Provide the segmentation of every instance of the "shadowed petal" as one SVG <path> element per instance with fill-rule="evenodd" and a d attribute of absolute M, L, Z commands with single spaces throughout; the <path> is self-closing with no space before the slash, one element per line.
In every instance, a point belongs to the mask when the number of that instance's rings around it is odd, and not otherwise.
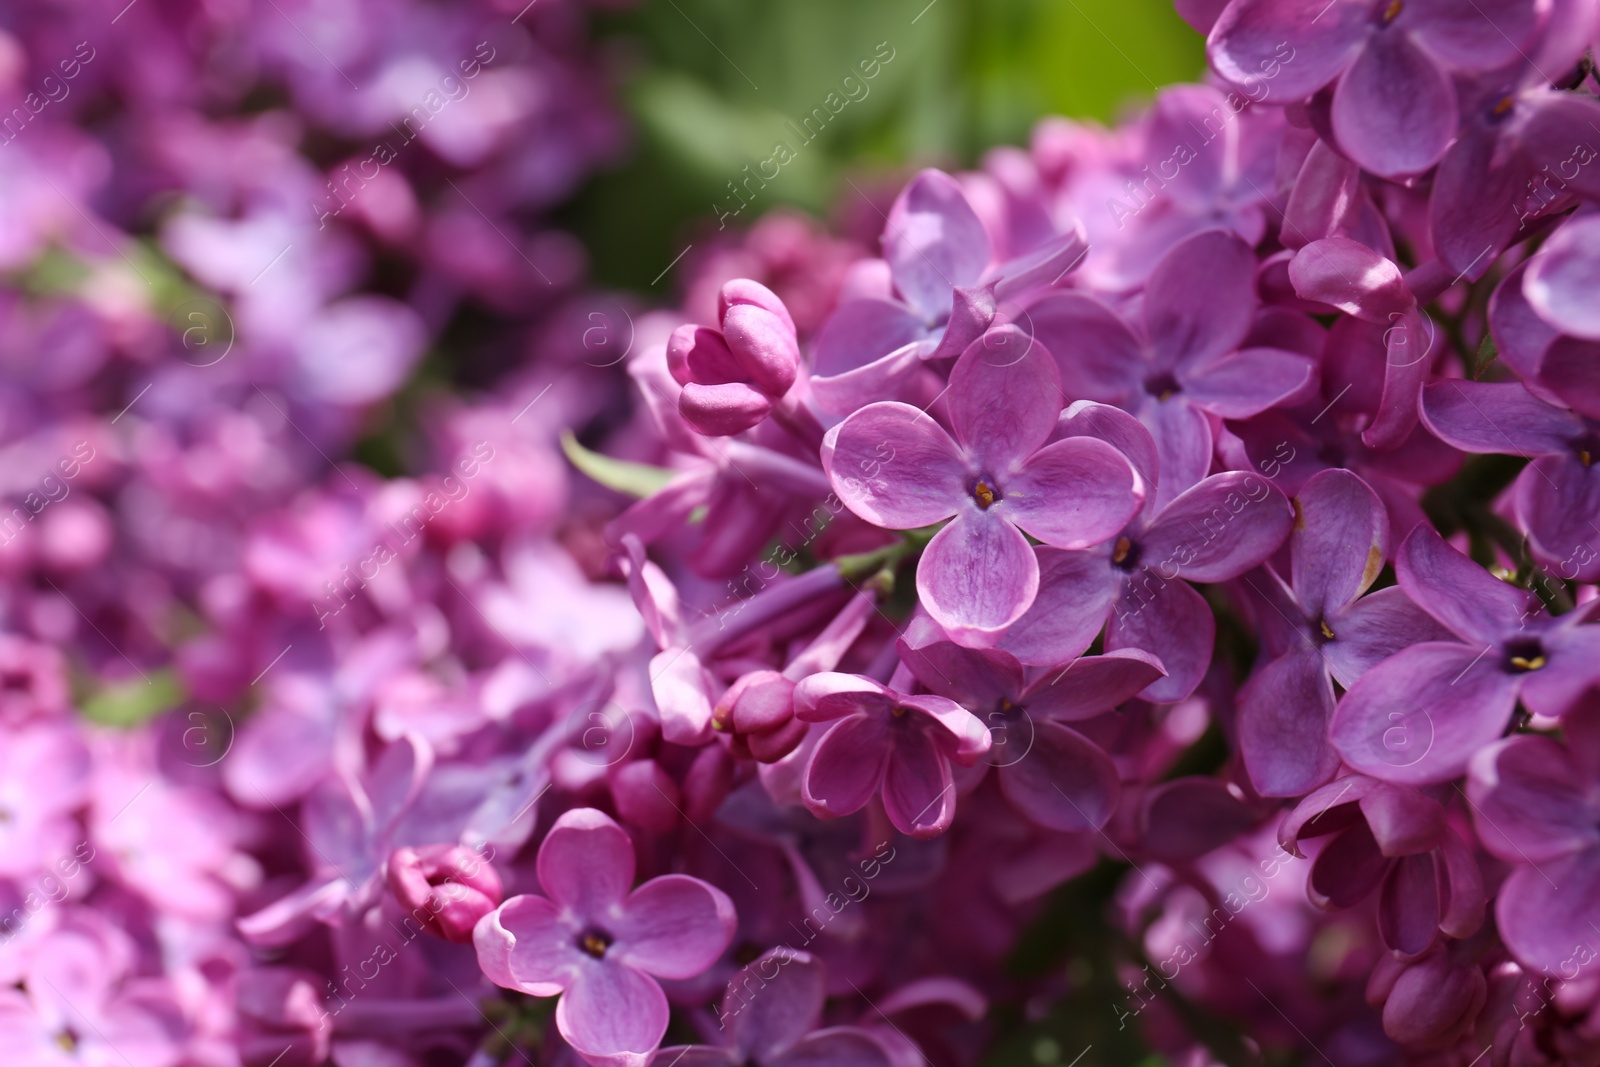
<path fill-rule="evenodd" d="M 1559 625 L 1543 634 L 1542 645 L 1548 662 L 1545 666 L 1524 675 L 1521 696 L 1528 709 L 1538 714 L 1559 718 L 1572 713 L 1600 692 L 1600 624 Z"/>
<path fill-rule="evenodd" d="M 1121 584 L 1111 568 L 1109 551 L 1070 552 L 1046 547 L 1034 550 L 1041 575 L 1037 595 L 1030 609 L 1007 629 L 997 646 L 1029 665 L 1052 665 L 1077 656 L 1089 647 L 1104 625 Z"/>
<path fill-rule="evenodd" d="M 733 1019 L 728 1028 L 743 1058 L 767 1065 L 804 1038 L 821 1019 L 826 994 L 823 964 L 812 955 L 785 947 L 766 952 L 736 975 L 729 983 L 722 1007 L 722 1019 Z"/>
<path fill-rule="evenodd" d="M 933 737 L 924 729 L 911 728 L 896 732 L 883 775 L 883 805 L 891 823 L 903 833 L 916 838 L 928 838 L 944 832 L 953 820 L 956 800 L 954 784 L 949 764 Z"/>
<path fill-rule="evenodd" d="M 861 715 L 846 719 L 829 728 L 812 752 L 804 776 L 802 795 L 807 808 L 819 816 L 842 816 L 860 810 L 880 788 L 889 754 L 890 742 L 881 716 Z"/>
<path fill-rule="evenodd" d="M 1535 397 L 1521 383 L 1491 383 L 1452 379 L 1429 384 L 1423 388 L 1420 416 L 1429 430 L 1445 442 L 1466 452 L 1534 456 L 1567 451 L 1568 443 L 1584 433 L 1584 423 L 1578 416 Z"/>
<path fill-rule="evenodd" d="M 1265 478 L 1254 473 L 1237 471 L 1211 476 L 1177 498 L 1160 512 L 1143 539 L 1143 565 L 1168 580 L 1180 577 L 1197 582 L 1216 582 L 1234 578 L 1264 561 L 1283 543 L 1293 524 L 1293 513 L 1287 499 Z"/>
<path fill-rule="evenodd" d="M 1457 123 L 1457 97 L 1447 74 L 1403 33 L 1377 33 L 1342 76 L 1334 92 L 1331 114 L 1333 129 L 1341 149 L 1364 168 L 1383 177 L 1393 178 L 1420 173 L 1436 163 L 1449 145 Z"/>
<path fill-rule="evenodd" d="M 1032 744 L 1025 756 L 998 770 L 1000 787 L 1010 802 L 1040 826 L 1061 831 L 1097 830 L 1105 825 L 1114 811 L 1121 784 L 1114 764 L 1102 749 L 1071 728 L 1053 722 L 1035 720 Z"/>
<path fill-rule="evenodd" d="M 1366 483 L 1348 470 L 1330 469 L 1313 476 L 1296 497 L 1297 513 L 1291 537 L 1292 559 L 1292 585 L 1309 618 L 1318 619 L 1347 606 L 1370 587 L 1382 569 L 1388 553 L 1388 518 L 1382 502 Z"/>
<path fill-rule="evenodd" d="M 1257 304 L 1254 282 L 1257 261 L 1253 252 L 1237 235 L 1221 230 L 1208 230 L 1182 241 L 1165 256 L 1152 273 L 1145 289 L 1144 317 L 1156 366 L 1165 369 L 1193 368 L 1237 349 L 1247 335 Z"/>
<path fill-rule="evenodd" d="M 1378 909 L 1378 923 L 1380 935 L 1387 946 L 1405 958 L 1416 958 L 1436 941 L 1440 912 L 1438 878 L 1432 853 L 1423 853 L 1399 858 L 1384 881 Z"/>
<path fill-rule="evenodd" d="M 1489 852 L 1510 863 L 1540 863 L 1600 845 L 1600 815 L 1585 775 L 1570 752 L 1548 737 L 1523 735 L 1505 739 L 1478 753 L 1472 760 L 1468 789 L 1479 839 Z"/>
<path fill-rule="evenodd" d="M 1123 401 L 1140 389 L 1148 369 L 1147 358 L 1138 339 L 1116 313 L 1094 298 L 1074 292 L 1050 293 L 1027 309 L 1026 323 L 1031 325 L 1033 335 L 1053 354 L 1060 370 L 1061 380 L 1068 395 L 1113 403 Z"/>
<path fill-rule="evenodd" d="M 1537 608 L 1537 597 L 1496 578 L 1446 542 L 1428 525 L 1419 525 L 1403 542 L 1395 560 L 1398 583 L 1417 605 L 1464 640 L 1485 643 L 1495 642 L 1518 628 L 1527 613 Z"/>
<path fill-rule="evenodd" d="M 1106 635 L 1107 650 L 1139 648 L 1159 656 L 1169 675 L 1150 684 L 1140 695 L 1153 702 L 1169 703 L 1184 699 L 1198 686 L 1210 664 L 1215 638 L 1215 618 L 1204 598 L 1183 580 L 1165 581 L 1145 569 L 1136 572 L 1115 604 Z"/>
<path fill-rule="evenodd" d="M 1302 796 L 1330 779 L 1341 761 L 1327 739 L 1327 727 L 1334 710 L 1334 695 L 1326 664 L 1316 650 L 1303 645 L 1266 665 L 1252 677 L 1239 695 L 1238 744 L 1252 783 L 1262 796 Z"/>
<path fill-rule="evenodd" d="M 1337 637 L 1321 647 L 1338 683 L 1348 689 L 1368 670 L 1406 647 L 1426 641 L 1451 641 L 1454 636 L 1418 606 L 1399 587 L 1388 587 L 1361 598 L 1341 613 L 1330 613 L 1324 618 Z"/>
<path fill-rule="evenodd" d="M 1204 479 L 1212 464 L 1213 433 L 1207 414 L 1179 393 L 1166 400 L 1145 402 L 1138 410 L 1138 418 L 1146 426 L 1155 442 L 1158 456 L 1159 480 L 1155 492 L 1155 508 L 1159 510 Z"/>
<path fill-rule="evenodd" d="M 1495 909 L 1498 929 L 1509 950 L 1524 964 L 1550 974 L 1572 973 L 1575 946 L 1591 945 L 1595 928 L 1600 925 L 1600 848 L 1590 848 L 1562 859 L 1515 868 L 1499 890 Z"/>
<path fill-rule="evenodd" d="M 1166 673 L 1159 658 L 1144 651 L 1128 648 L 1076 659 L 1059 669 L 1051 667 L 1022 695 L 1021 702 L 1033 717 L 1070 721 L 1086 719 L 1110 710 L 1130 699 Z"/>
<path fill-rule="evenodd" d="M 627 966 L 598 961 L 585 967 L 557 1004 L 556 1023 L 563 1038 L 589 1063 L 609 1067 L 645 1067 L 665 1034 L 669 1019 L 667 998 L 654 980 Z"/>
<path fill-rule="evenodd" d="M 1536 557 L 1553 575 L 1582 582 L 1595 580 L 1600 571 L 1600 467 L 1583 463 L 1580 457 L 1566 454 L 1537 457 L 1519 476 L 1516 485 L 1517 513 L 1529 533 L 1531 549 Z"/>
<path fill-rule="evenodd" d="M 1219 73 L 1234 84 L 1250 85 L 1276 64 L 1281 64 L 1271 90 L 1286 100 L 1305 98 L 1335 78 L 1353 60 L 1367 36 L 1371 6 L 1356 0 L 1242 0 L 1229 4 L 1213 27 L 1208 39 L 1208 56 Z"/>
<path fill-rule="evenodd" d="M 855 1027 L 835 1027 L 816 1031 L 803 1039 L 786 1053 L 776 1059 L 761 1061 L 768 1067 L 891 1067 L 891 1061 L 881 1045 L 865 1031 Z"/>

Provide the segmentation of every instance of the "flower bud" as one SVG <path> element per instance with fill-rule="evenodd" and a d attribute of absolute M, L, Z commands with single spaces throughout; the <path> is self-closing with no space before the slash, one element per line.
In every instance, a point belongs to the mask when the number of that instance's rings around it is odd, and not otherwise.
<path fill-rule="evenodd" d="M 435 844 L 416 849 L 405 847 L 395 850 L 388 859 L 386 879 L 389 889 L 408 916 L 416 920 L 423 930 L 454 943 L 469 943 L 477 920 L 498 906 L 502 897 L 502 887 L 498 875 L 487 861 L 471 849 L 457 845 Z"/>
<path fill-rule="evenodd" d="M 792 318 L 778 297 L 759 283 L 742 278 L 726 284 L 719 295 L 720 329 L 686 324 L 674 330 L 667 344 L 668 371 L 684 388 L 679 401 L 680 414 L 698 432 L 708 436 L 728 436 L 742 432 L 763 421 L 796 380 L 800 358 L 798 341 Z"/>
<path fill-rule="evenodd" d="M 1446 1048 L 1458 1042 L 1472 1026 L 1487 997 L 1487 985 L 1481 969 L 1469 963 L 1454 963 L 1446 952 L 1439 951 L 1431 954 L 1407 966 L 1395 980 L 1384 1002 L 1382 1017 L 1385 1034 L 1407 1048 L 1421 1050 Z"/>
<path fill-rule="evenodd" d="M 713 711 L 713 725 L 717 730 L 732 734 L 739 754 L 765 762 L 774 762 L 793 750 L 805 733 L 806 725 L 794 718 L 793 699 L 795 683 L 778 672 L 763 669 L 741 676 L 728 690 Z"/>
<path fill-rule="evenodd" d="M 664 833 L 676 827 L 681 809 L 679 788 L 676 783 L 656 761 L 647 759 L 629 761 L 616 767 L 610 777 L 610 789 L 621 820 L 647 831 Z"/>

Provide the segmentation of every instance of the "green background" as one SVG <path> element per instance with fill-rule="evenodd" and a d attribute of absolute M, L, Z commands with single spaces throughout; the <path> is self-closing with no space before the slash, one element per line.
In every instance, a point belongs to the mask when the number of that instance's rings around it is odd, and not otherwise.
<path fill-rule="evenodd" d="M 1025 145 L 1035 121 L 1050 114 L 1109 121 L 1168 82 L 1192 80 L 1204 69 L 1203 41 L 1164 0 L 740 0 L 641 0 L 637 7 L 601 17 L 596 28 L 623 80 L 620 88 L 636 134 L 628 156 L 618 167 L 591 180 L 561 219 L 591 251 L 594 277 L 600 284 L 642 291 L 714 214 L 713 203 L 733 204 L 726 184 L 771 156 L 779 139 L 798 151 L 733 224 L 743 224 L 777 205 L 794 205 L 825 218 L 851 189 L 846 178 L 864 189 L 913 165 L 971 166 L 994 144 Z M 895 51 L 861 100 L 849 102 L 816 139 L 804 146 L 788 127 L 822 102 L 882 41 Z"/>

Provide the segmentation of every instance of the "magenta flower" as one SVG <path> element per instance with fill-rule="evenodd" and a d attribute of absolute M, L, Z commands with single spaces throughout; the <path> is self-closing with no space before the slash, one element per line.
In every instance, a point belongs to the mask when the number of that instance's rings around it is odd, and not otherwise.
<path fill-rule="evenodd" d="M 1058 371 L 1048 351 L 1009 325 L 991 332 L 967 348 L 951 373 L 948 404 L 954 436 L 926 413 L 901 402 L 879 402 L 860 409 L 828 433 L 823 460 L 836 491 L 850 511 L 879 526 L 907 531 L 952 519 L 927 545 L 917 569 L 917 589 L 929 614 L 956 640 L 989 645 L 1031 605 L 1038 588 L 1038 567 L 1024 532 L 1059 548 L 1082 549 L 1111 537 L 1139 510 L 1145 487 L 1127 460 L 1106 442 L 1081 437 L 1048 443 L 1063 406 Z"/>
<path fill-rule="evenodd" d="M 794 384 L 799 364 L 799 350 L 794 323 L 782 301 L 766 287 L 747 279 L 737 279 L 724 285 L 718 295 L 720 329 L 690 325 L 678 326 L 667 343 L 667 359 L 670 372 L 683 388 L 678 403 L 680 414 L 697 431 L 708 436 L 728 436 L 748 430 L 765 418 Z"/>
<path fill-rule="evenodd" d="M 1367 672 L 1343 697 L 1330 724 L 1330 740 L 1350 767 L 1386 781 L 1417 784 L 1445 781 L 1462 773 L 1475 752 L 1498 739 L 1509 724 L 1519 698 L 1533 713 L 1555 717 L 1569 713 L 1600 678 L 1600 626 L 1584 625 L 1584 610 L 1551 619 L 1535 595 L 1497 579 L 1441 539 L 1429 526 L 1418 526 L 1402 545 L 1395 562 L 1399 584 L 1414 602 L 1454 635 L 1457 641 L 1428 641 L 1408 647 Z"/>
<path fill-rule="evenodd" d="M 1228 80 L 1248 86 L 1273 69 L 1272 93 L 1287 101 L 1303 99 L 1333 82 L 1330 123 L 1342 151 L 1370 172 L 1390 178 L 1421 173 L 1439 160 L 1457 130 L 1458 102 L 1451 75 L 1496 69 L 1517 59 L 1539 26 L 1542 10 L 1537 0 L 1481 0 L 1468 4 L 1429 0 L 1232 0 L 1208 34 L 1208 53 L 1213 67 Z"/>
<path fill-rule="evenodd" d="M 737 923 L 733 905 L 721 890 L 696 878 L 677 874 L 661 875 L 632 890 L 636 863 L 632 841 L 611 818 L 592 808 L 569 810 L 558 819 L 538 850 L 537 875 L 545 895 L 515 895 L 480 921 L 474 935 L 480 965 L 496 984 L 537 997 L 562 996 L 554 1016 L 563 1039 L 589 1063 L 609 1067 L 646 1067 L 668 1028 L 668 1003 L 656 979 L 687 979 L 700 974 L 716 962 L 731 941 Z"/>
<path fill-rule="evenodd" d="M 1239 695 L 1238 744 L 1255 789 L 1265 796 L 1301 796 L 1329 779 L 1339 767 L 1339 757 L 1327 740 L 1327 727 L 1335 706 L 1334 682 L 1348 689 L 1365 671 L 1410 644 L 1449 636 L 1399 588 L 1388 588 L 1363 597 L 1382 569 L 1388 553 L 1389 525 L 1382 502 L 1362 480 L 1346 470 L 1327 470 L 1312 477 L 1295 499 L 1297 518 L 1289 539 L 1292 553 L 1291 578 L 1287 584 L 1268 566 L 1242 580 L 1265 602 L 1259 616 L 1264 646 L 1261 665 Z"/>
<path fill-rule="evenodd" d="M 1307 895 L 1320 908 L 1349 908 L 1379 891 L 1378 932 L 1390 951 L 1413 960 L 1435 945 L 1439 932 L 1458 939 L 1471 935 L 1483 922 L 1485 891 L 1475 856 L 1447 821 L 1443 806 L 1418 790 L 1357 775 L 1333 780 L 1300 802 L 1279 828 L 1279 842 L 1285 850 L 1300 856 L 1302 840 L 1330 835 L 1330 839 L 1315 857 L 1307 884 Z"/>
<path fill-rule="evenodd" d="M 853 1026 L 820 1027 L 826 995 L 824 964 L 809 953 L 787 948 L 770 949 L 736 974 L 729 982 L 718 1012 L 720 1044 L 662 1048 L 657 1063 L 682 1067 L 872 1067 L 891 1067 L 891 1057 L 868 1030 Z"/>
<path fill-rule="evenodd" d="M 1522 735 L 1508 738 L 1480 751 L 1472 760 L 1467 792 L 1473 803 L 1475 826 L 1486 850 L 1513 866 L 1496 900 L 1496 922 L 1502 937 L 1516 957 L 1536 970 L 1565 976 L 1575 974 L 1574 952 L 1593 943 L 1593 924 L 1600 919 L 1600 767 L 1596 762 L 1596 733 L 1592 709 L 1568 720 L 1569 745 L 1564 747 L 1549 737 Z"/>
<path fill-rule="evenodd" d="M 948 829 L 954 817 L 956 796 L 951 762 L 969 767 L 990 748 L 991 734 L 975 715 L 947 697 L 903 694 L 863 676 L 829 672 L 812 675 L 799 683 L 794 693 L 796 717 L 808 722 L 833 722 L 811 751 L 805 767 L 802 796 L 807 808 L 820 817 L 837 817 L 857 812 L 879 793 L 890 822 L 903 833 L 916 838 L 934 837 Z"/>
<path fill-rule="evenodd" d="M 1085 651 L 1105 626 L 1107 650 L 1138 649 L 1156 656 L 1168 673 L 1147 686 L 1142 695 L 1151 702 L 1176 702 L 1193 693 L 1211 663 L 1216 622 L 1206 601 L 1187 582 L 1220 582 L 1235 578 L 1268 559 L 1289 533 L 1293 514 L 1285 497 L 1265 478 L 1250 472 L 1230 472 L 1209 477 L 1159 509 L 1146 500 L 1144 511 L 1125 526 L 1115 540 L 1084 552 L 1036 548 L 1040 573 L 1039 593 L 1030 610 L 1008 629 L 998 646 L 1027 664 L 1045 666 L 1062 662 Z M 1130 459 L 1147 485 L 1157 483 L 1156 446 L 1143 426 L 1124 411 L 1104 405 L 1084 403 L 1072 407 L 1059 430 L 1071 440 L 1087 435 L 1111 442 Z"/>
<path fill-rule="evenodd" d="M 1211 416 L 1240 419 L 1255 415 L 1294 396 L 1311 383 L 1316 364 L 1303 354 L 1267 347 L 1244 347 L 1257 309 L 1255 254 L 1241 238 L 1214 229 L 1191 236 L 1171 249 L 1156 266 L 1144 289 L 1141 315 L 1133 322 L 1095 298 L 1078 293 L 1052 293 L 1027 310 L 1037 338 L 1056 356 L 1069 394 L 1116 405 L 1134 413 L 1148 428 L 1156 441 L 1161 479 L 1155 502 L 1162 506 L 1198 482 L 1211 468 L 1213 441 Z"/>
<path fill-rule="evenodd" d="M 932 169 L 921 172 L 900 194 L 889 213 L 882 237 L 884 259 L 878 292 L 843 301 L 817 336 L 811 388 L 821 409 L 843 415 L 871 401 L 894 397 L 921 361 L 957 356 L 986 330 L 995 318 L 996 303 L 1036 287 L 1048 287 L 1078 264 L 1087 247 L 1081 228 L 1040 241 L 1033 251 L 990 270 L 994 243 L 960 185 L 948 175 Z"/>

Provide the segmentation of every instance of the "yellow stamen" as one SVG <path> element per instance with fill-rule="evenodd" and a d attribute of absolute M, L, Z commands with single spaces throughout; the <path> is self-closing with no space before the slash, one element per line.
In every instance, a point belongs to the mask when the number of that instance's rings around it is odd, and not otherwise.
<path fill-rule="evenodd" d="M 984 481 L 979 481 L 974 489 L 974 496 L 982 509 L 986 509 L 994 503 L 995 495 L 992 489 Z"/>
<path fill-rule="evenodd" d="M 1528 671 L 1538 670 L 1547 664 L 1546 658 L 1542 655 L 1537 655 L 1531 658 L 1517 656 L 1510 659 L 1511 665 L 1521 670 Z"/>
<path fill-rule="evenodd" d="M 1588 450 L 1581 450 L 1578 454 L 1581 463 L 1586 468 L 1592 465 L 1593 458 L 1591 454 Z"/>
<path fill-rule="evenodd" d="M 1403 9 L 1403 0 L 1391 0 L 1384 11 L 1383 18 L 1386 23 L 1391 22 L 1400 14 Z"/>
<path fill-rule="evenodd" d="M 1325 620 L 1319 620 L 1319 625 L 1322 633 L 1326 639 L 1333 640 L 1336 636 Z"/>
<path fill-rule="evenodd" d="M 1500 116 L 1509 112 L 1512 108 L 1514 104 L 1514 100 L 1511 95 L 1507 95 L 1497 102 L 1492 110 L 1495 115 Z"/>
<path fill-rule="evenodd" d="M 585 952 L 596 958 L 602 958 L 609 947 L 609 943 L 605 938 L 593 933 L 583 935 L 581 946 Z"/>
<path fill-rule="evenodd" d="M 1291 498 L 1291 504 L 1294 516 L 1293 527 L 1295 530 L 1300 531 L 1305 529 L 1305 524 L 1303 510 L 1300 502 L 1298 498 Z"/>
<path fill-rule="evenodd" d="M 1119 564 L 1125 561 L 1132 547 L 1130 539 L 1122 537 L 1117 540 L 1114 548 L 1113 563 Z"/>
<path fill-rule="evenodd" d="M 900 718 L 907 714 L 908 709 L 902 706 L 897 706 L 893 708 L 891 713 L 893 717 Z"/>

